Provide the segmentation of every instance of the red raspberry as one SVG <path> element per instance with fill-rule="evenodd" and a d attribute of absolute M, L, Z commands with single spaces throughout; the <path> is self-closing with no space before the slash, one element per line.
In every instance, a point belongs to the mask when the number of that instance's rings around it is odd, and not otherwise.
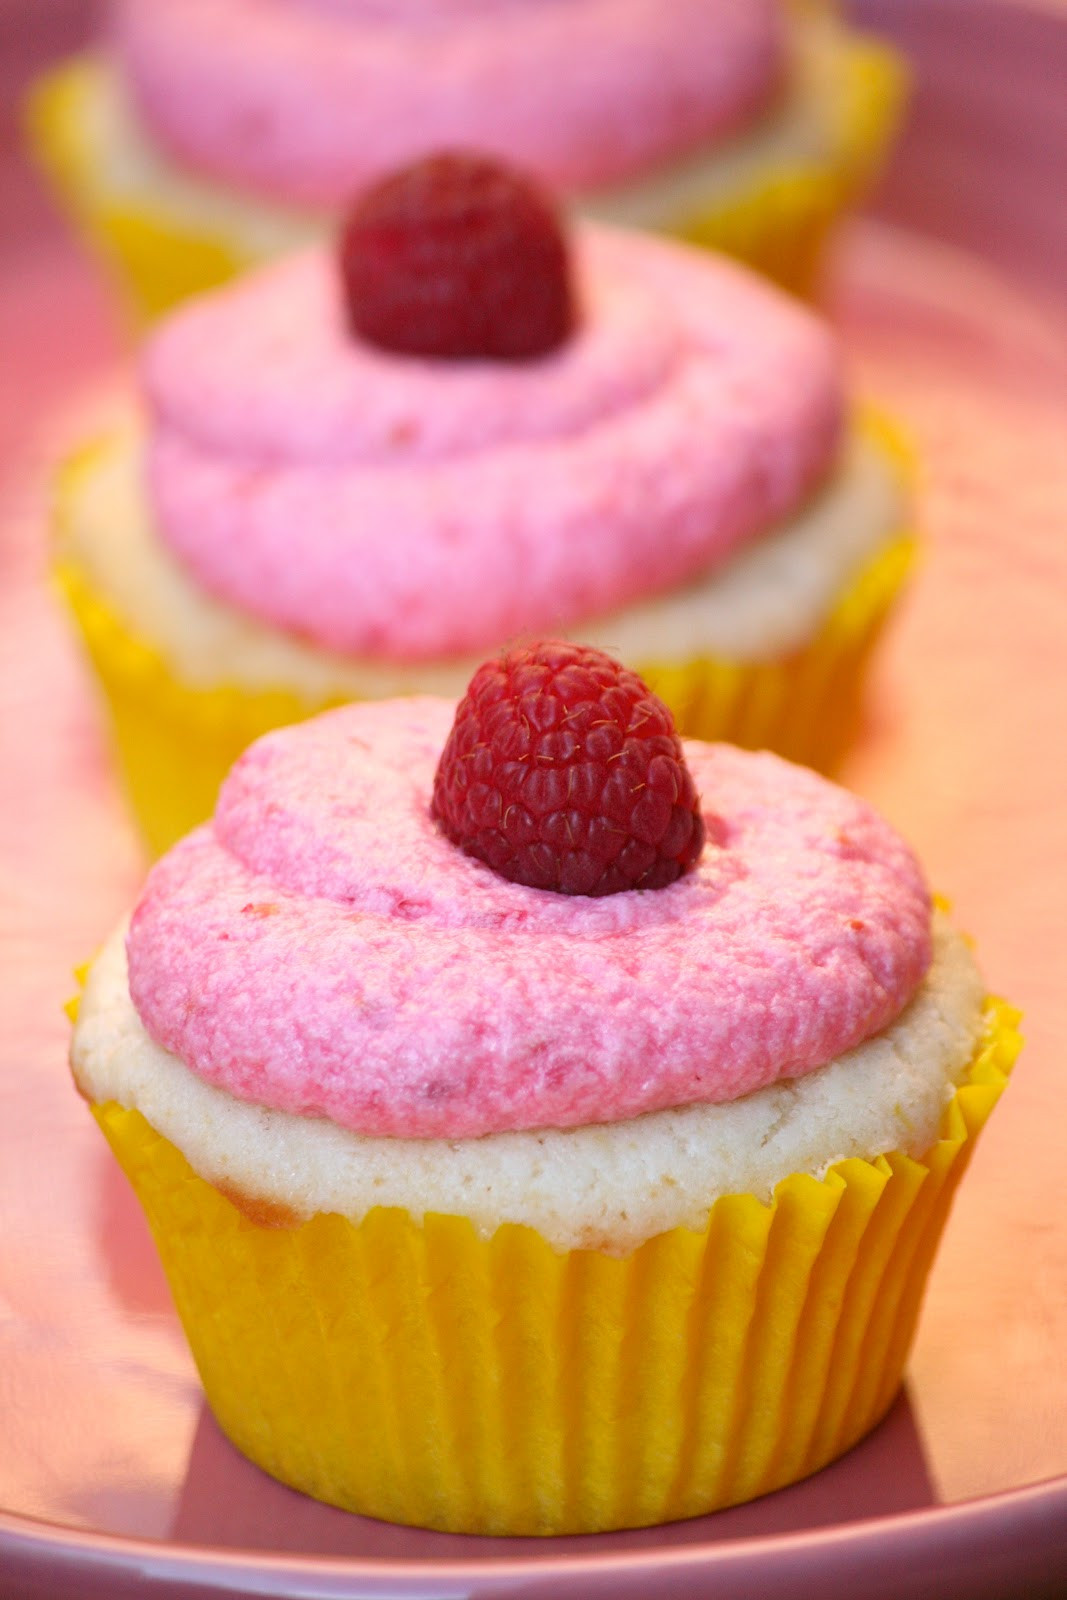
<path fill-rule="evenodd" d="M 552 639 L 517 648 L 478 668 L 459 707 L 436 772 L 431 811 L 445 834 L 465 852 L 482 860 L 505 878 L 537 888 L 587 895 L 666 887 L 698 860 L 705 838 L 704 819 L 670 711 L 636 675 L 599 650 Z"/>
<path fill-rule="evenodd" d="M 517 360 L 546 354 L 564 342 L 573 327 L 574 317 L 567 248 L 552 201 L 530 180 L 494 160 L 456 151 L 427 157 L 379 183 L 364 196 L 347 219 L 341 242 L 341 265 L 351 330 L 373 344 L 402 354 L 433 357 Z"/>

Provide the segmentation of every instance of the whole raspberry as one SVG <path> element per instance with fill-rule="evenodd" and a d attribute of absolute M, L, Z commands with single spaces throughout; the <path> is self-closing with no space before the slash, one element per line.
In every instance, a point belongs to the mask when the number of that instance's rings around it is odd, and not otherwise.
<path fill-rule="evenodd" d="M 599 650 L 551 639 L 515 649 L 478 668 L 461 703 L 436 771 L 431 811 L 444 833 L 465 852 L 482 860 L 503 877 L 532 887 L 588 896 L 665 887 L 688 869 L 701 854 L 706 828 L 670 711 L 639 677 Z"/>
<path fill-rule="evenodd" d="M 496 161 L 474 154 L 455 152 L 430 156 L 383 180 L 363 196 L 346 220 L 341 243 L 341 266 L 351 330 L 375 345 L 402 354 L 431 357 L 517 360 L 544 355 L 564 342 L 575 323 L 568 254 L 558 217 L 550 200 L 532 181 Z"/>

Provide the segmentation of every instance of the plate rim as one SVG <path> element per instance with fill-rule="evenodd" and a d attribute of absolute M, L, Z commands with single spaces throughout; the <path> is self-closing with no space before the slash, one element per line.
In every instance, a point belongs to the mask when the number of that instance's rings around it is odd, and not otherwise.
<path fill-rule="evenodd" d="M 914 1560 L 936 1544 L 943 1576 L 946 1531 L 968 1541 L 967 1562 L 973 1566 L 986 1546 L 1003 1560 L 1014 1544 L 1052 1515 L 1061 1530 L 1061 1571 L 1067 1575 L 1067 1473 L 967 1500 L 810 1529 L 635 1551 L 552 1554 L 549 1539 L 545 1553 L 471 1559 L 317 1556 L 222 1547 L 104 1533 L 0 1509 L 0 1577 L 12 1552 L 96 1575 L 147 1579 L 154 1568 L 158 1582 L 197 1581 L 203 1594 L 256 1595 L 279 1594 L 278 1581 L 298 1580 L 306 1600 L 341 1594 L 337 1584 L 363 1578 L 374 1581 L 380 1595 L 432 1595 L 439 1586 L 467 1582 L 473 1595 L 490 1583 L 528 1578 L 540 1582 L 655 1574 L 662 1580 L 671 1570 L 686 1569 L 694 1576 L 759 1563 L 762 1584 L 774 1580 L 777 1571 L 810 1577 L 821 1556 L 838 1570 L 845 1561 L 863 1565 L 887 1542 Z"/>

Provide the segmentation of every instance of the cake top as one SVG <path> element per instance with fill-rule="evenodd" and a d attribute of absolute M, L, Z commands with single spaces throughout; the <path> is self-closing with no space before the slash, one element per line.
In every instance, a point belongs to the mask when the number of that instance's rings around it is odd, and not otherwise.
<path fill-rule="evenodd" d="M 861 799 L 776 757 L 686 741 L 684 751 L 701 803 L 707 838 L 699 858 L 669 886 L 586 898 L 511 883 L 452 843 L 431 815 L 433 779 L 456 712 L 452 702 L 422 699 L 353 705 L 267 736 L 242 756 L 223 787 L 215 816 L 155 866 L 131 923 L 128 946 L 131 997 L 150 1035 L 205 1080 L 251 1102 L 326 1118 L 357 1133 L 461 1139 L 498 1131 L 606 1123 L 671 1106 L 731 1100 L 820 1066 L 890 1024 L 914 994 L 930 959 L 930 904 L 922 874 L 908 848 Z"/>
<path fill-rule="evenodd" d="M 113 41 L 142 118 L 156 140 L 184 162 L 211 176 L 298 207 L 339 207 L 370 180 L 428 150 L 448 145 L 476 146 L 522 163 L 559 187 L 585 192 L 646 173 L 673 157 L 725 138 L 768 106 L 781 80 L 784 48 L 778 0 L 486 0 L 117 0 Z"/>
<path fill-rule="evenodd" d="M 289 260 L 181 308 L 150 338 L 145 355 L 147 489 L 155 526 L 166 545 L 206 592 L 269 625 L 349 656 L 411 662 L 479 653 L 522 633 L 557 632 L 705 575 L 800 506 L 835 462 L 843 430 L 844 396 L 838 348 L 830 330 L 810 312 L 733 264 L 667 241 L 585 225 L 571 237 L 575 327 L 550 353 L 528 360 L 437 360 L 394 354 L 352 334 L 336 253 L 324 249 Z"/>

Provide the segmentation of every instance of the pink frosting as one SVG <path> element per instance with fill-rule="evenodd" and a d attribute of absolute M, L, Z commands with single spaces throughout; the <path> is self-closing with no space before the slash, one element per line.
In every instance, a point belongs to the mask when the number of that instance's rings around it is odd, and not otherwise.
<path fill-rule="evenodd" d="M 709 819 L 709 843 L 695 870 L 669 888 L 589 900 L 511 885 L 446 841 L 428 815 L 433 773 L 454 712 L 451 703 L 425 699 L 355 705 L 265 737 L 244 754 L 224 786 L 215 816 L 155 866 L 133 918 L 128 943 L 131 996 L 150 1034 L 203 1078 L 244 1099 L 298 1113 L 318 1114 L 367 1135 L 452 1138 L 506 1130 L 615 1121 L 667 1106 L 731 1099 L 822 1064 L 892 1022 L 912 995 L 930 959 L 929 900 L 920 870 L 905 844 L 862 801 L 812 773 L 765 754 L 689 742 L 685 748 Z"/>
<path fill-rule="evenodd" d="M 302 255 L 183 308 L 150 341 L 143 371 L 149 410 L 148 487 L 161 535 L 205 590 L 275 626 L 345 653 L 412 661 L 480 651 L 524 631 L 555 631 L 690 580 L 794 510 L 829 468 L 841 437 L 843 402 L 838 350 L 830 332 L 808 311 L 729 262 L 646 236 L 585 227 L 574 238 L 582 321 L 579 332 L 556 353 L 531 363 L 439 362 L 391 356 L 345 332 L 339 275 L 326 253 Z"/>
<path fill-rule="evenodd" d="M 509 156 L 562 188 L 591 189 L 627 178 L 730 133 L 760 112 L 780 82 L 784 44 L 777 0 L 362 0 L 118 0 L 114 44 L 146 125 L 178 158 L 218 178 L 297 205 L 338 206 L 375 176 L 430 149 L 459 145 Z"/>

